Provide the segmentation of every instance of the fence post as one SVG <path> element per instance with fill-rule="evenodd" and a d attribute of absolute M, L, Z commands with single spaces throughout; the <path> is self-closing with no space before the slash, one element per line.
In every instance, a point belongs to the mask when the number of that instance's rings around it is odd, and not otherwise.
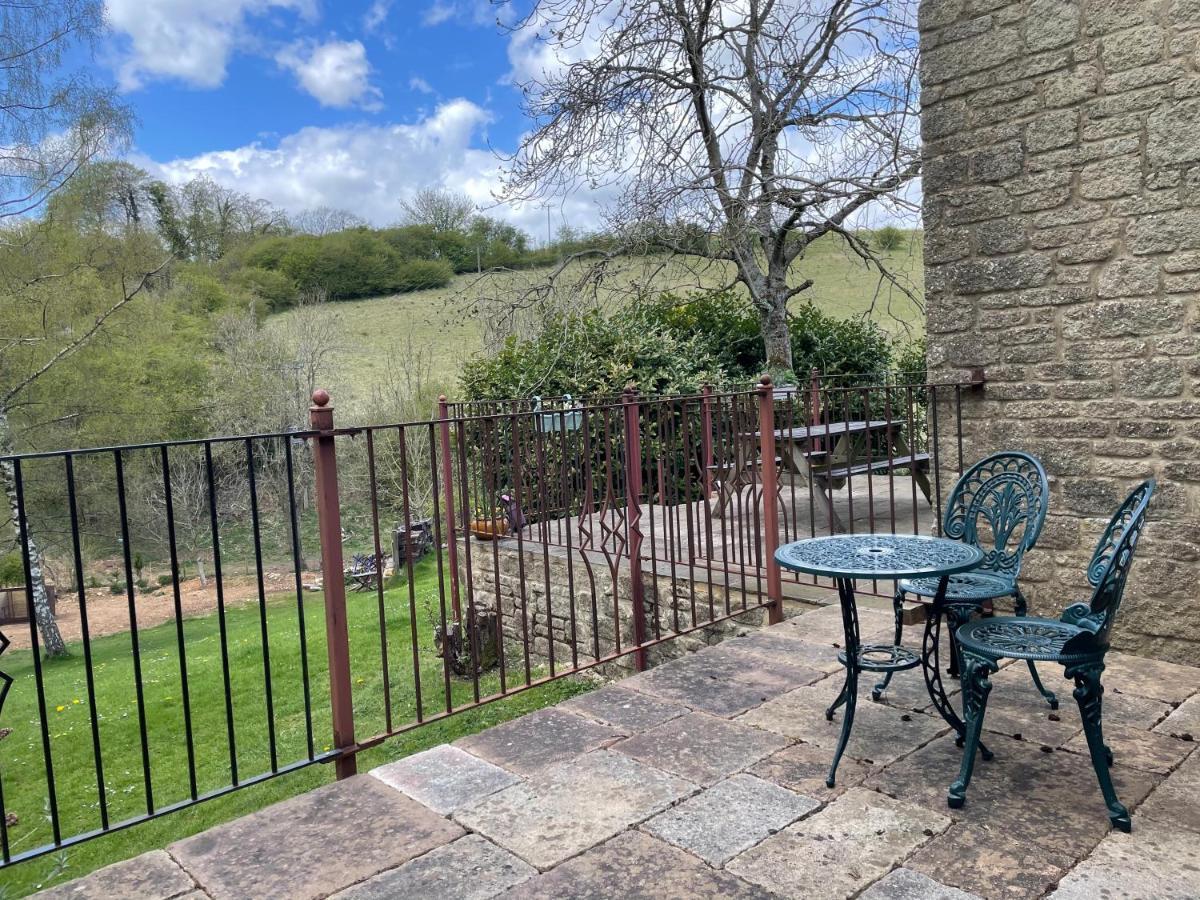
<path fill-rule="evenodd" d="M 640 495 L 642 487 L 642 459 L 640 437 L 640 413 L 636 388 L 632 383 L 625 388 L 622 398 L 625 416 L 625 455 L 627 547 L 631 585 L 632 620 L 634 642 L 639 648 L 634 653 L 635 670 L 639 672 L 646 670 L 646 651 L 640 647 L 646 640 L 645 617 L 645 594 L 642 567 L 642 544 Z"/>
<path fill-rule="evenodd" d="M 340 750 L 355 747 L 353 708 L 339 495 L 335 442 L 333 432 L 333 409 L 328 392 L 319 389 L 313 392 L 310 410 L 310 428 L 318 433 L 314 439 L 314 473 L 320 542 L 334 747 Z M 356 756 L 351 752 L 335 760 L 335 771 L 338 779 L 351 777 L 357 773 Z"/>
<path fill-rule="evenodd" d="M 778 476 L 776 462 L 776 435 L 774 411 L 774 389 L 770 375 L 762 375 L 758 390 L 758 425 L 760 438 L 761 478 L 763 501 L 764 553 L 768 600 L 768 624 L 774 625 L 783 621 L 781 572 L 775 556 L 779 541 L 778 500 Z"/>
<path fill-rule="evenodd" d="M 450 426 L 448 404 L 446 396 L 441 394 L 438 401 L 439 430 L 441 446 L 441 465 L 448 554 L 448 563 L 450 572 L 451 604 L 453 618 L 455 622 L 462 624 L 458 564 L 456 523 L 454 499 L 453 472 L 450 444 Z"/>
<path fill-rule="evenodd" d="M 711 495 L 713 475 L 712 418 L 711 402 L 713 389 L 709 383 L 702 386 L 701 415 L 701 443 L 703 463 L 703 482 L 706 502 Z"/>
<path fill-rule="evenodd" d="M 814 365 L 809 372 L 809 425 L 821 425 L 821 370 Z M 824 440 L 814 440 L 811 447 L 817 450 L 824 450 Z"/>

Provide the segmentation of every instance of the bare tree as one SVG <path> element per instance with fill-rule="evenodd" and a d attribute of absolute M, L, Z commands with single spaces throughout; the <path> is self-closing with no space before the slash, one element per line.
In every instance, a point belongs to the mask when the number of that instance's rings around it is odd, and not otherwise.
<path fill-rule="evenodd" d="M 406 225 L 426 225 L 439 232 L 464 230 L 476 209 L 474 202 L 464 194 L 432 188 L 418 190 L 411 198 L 400 200 L 403 212 L 402 223 Z"/>
<path fill-rule="evenodd" d="M 320 236 L 368 225 L 365 219 L 348 210 L 326 206 L 319 206 L 305 209 L 291 217 L 291 227 L 300 232 Z"/>
<path fill-rule="evenodd" d="M 768 367 L 777 374 L 791 373 L 792 359 L 787 324 L 787 301 L 812 287 L 811 280 L 788 281 L 793 266 L 813 241 L 833 233 L 883 278 L 896 281 L 869 245 L 854 234 L 856 220 L 878 205 L 904 206 L 903 188 L 918 175 L 915 0 L 540 0 L 513 25 L 531 58 L 554 60 L 539 72 L 518 78 L 533 128 L 508 163 L 502 199 L 533 202 L 586 188 L 614 190 L 617 198 L 606 211 L 613 233 L 694 259 L 723 261 L 746 290 L 761 320 Z M 615 250 L 576 253 L 604 264 Z"/>

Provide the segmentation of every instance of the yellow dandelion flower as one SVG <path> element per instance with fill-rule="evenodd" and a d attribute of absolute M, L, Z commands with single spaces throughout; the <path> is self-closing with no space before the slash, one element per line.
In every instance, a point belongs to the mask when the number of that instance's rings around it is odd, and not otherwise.
<path fill-rule="evenodd" d="M 59 705 L 55 708 L 57 712 L 61 712 L 65 710 L 67 708 L 63 705 Z"/>

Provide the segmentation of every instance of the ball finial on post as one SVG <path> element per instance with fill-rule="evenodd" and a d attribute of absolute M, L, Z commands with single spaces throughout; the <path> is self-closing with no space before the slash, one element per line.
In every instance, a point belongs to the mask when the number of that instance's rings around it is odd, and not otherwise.
<path fill-rule="evenodd" d="M 318 387 L 313 393 L 311 397 L 312 402 L 315 407 L 322 408 L 326 407 L 329 403 L 331 398 L 327 390 Z"/>
<path fill-rule="evenodd" d="M 759 382 L 760 390 L 765 391 L 770 391 L 773 387 L 773 381 L 770 374 L 764 374 L 760 377 Z"/>

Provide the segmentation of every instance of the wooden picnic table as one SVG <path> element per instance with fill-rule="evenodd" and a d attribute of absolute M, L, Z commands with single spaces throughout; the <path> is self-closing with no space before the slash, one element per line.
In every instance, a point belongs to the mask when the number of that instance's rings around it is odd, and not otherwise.
<path fill-rule="evenodd" d="M 831 492 L 849 484 L 855 476 L 909 469 L 915 482 L 928 502 L 932 502 L 932 489 L 926 472 L 930 457 L 928 453 L 913 453 L 903 434 L 904 421 L 895 419 L 845 420 L 776 430 L 777 463 L 780 484 L 805 484 L 822 495 L 833 532 L 846 531 L 833 505 Z M 743 487 L 756 483 L 755 469 L 760 465 L 761 432 L 747 432 L 736 435 L 733 458 L 728 465 L 716 467 L 720 484 L 714 508 L 714 516 L 721 518 L 732 499 Z M 873 445 L 883 440 L 884 450 Z"/>

